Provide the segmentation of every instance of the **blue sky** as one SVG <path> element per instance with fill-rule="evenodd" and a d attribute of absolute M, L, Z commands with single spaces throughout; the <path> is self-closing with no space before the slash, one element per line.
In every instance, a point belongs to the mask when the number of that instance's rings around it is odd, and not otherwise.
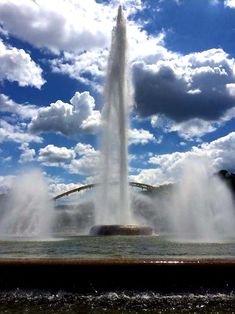
<path fill-rule="evenodd" d="M 15 177 L 27 169 L 38 168 L 42 170 L 49 182 L 51 192 L 55 194 L 83 183 L 93 182 L 97 173 L 97 165 L 99 161 L 99 144 L 98 136 L 101 122 L 102 94 L 112 27 L 114 27 L 118 4 L 122 4 L 128 23 L 129 63 L 131 88 L 133 96 L 130 105 L 129 151 L 130 155 L 130 179 L 155 185 L 178 181 L 186 160 L 194 158 L 208 160 L 214 172 L 224 168 L 235 172 L 235 0 L 128 0 L 124 1 L 66 0 L 0 0 L 0 192 L 8 189 Z"/>

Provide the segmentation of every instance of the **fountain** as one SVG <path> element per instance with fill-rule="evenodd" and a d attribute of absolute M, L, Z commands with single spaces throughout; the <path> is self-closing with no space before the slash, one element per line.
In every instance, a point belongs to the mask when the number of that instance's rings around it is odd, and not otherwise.
<path fill-rule="evenodd" d="M 120 235 L 120 237 L 93 237 L 81 236 L 81 229 L 75 224 L 80 234 L 66 234 L 62 224 L 58 224 L 64 234 L 53 234 L 53 238 L 46 241 L 41 236 L 50 231 L 53 210 L 48 202 L 47 189 L 39 172 L 17 178 L 13 191 L 9 195 L 9 202 L 7 208 L 0 211 L 0 235 L 14 235 L 13 240 L 2 236 L 0 248 L 0 295 L 1 299 L 0 312 L 8 312 L 8 307 L 15 309 L 14 313 L 40 311 L 51 313 L 62 313 L 70 311 L 100 312 L 113 313 L 115 307 L 119 313 L 164 311 L 168 312 L 195 312 L 205 313 L 223 310 L 231 313 L 234 308 L 235 267 L 234 238 L 234 203 L 226 186 L 212 175 L 208 178 L 208 169 L 192 163 L 185 170 L 182 182 L 166 195 L 160 192 L 153 196 L 153 208 L 149 212 L 145 202 L 147 195 L 142 194 L 139 199 L 139 205 L 143 200 L 144 206 L 133 206 L 140 211 L 132 215 L 128 181 L 127 131 L 128 127 L 128 81 L 126 55 L 126 26 L 121 7 L 119 6 L 117 24 L 113 31 L 112 45 L 109 59 L 103 114 L 102 154 L 100 170 L 100 184 L 97 188 L 95 224 L 90 231 L 90 235 Z M 158 227 L 162 236 L 142 236 L 152 234 L 151 227 L 135 224 L 135 219 L 139 213 L 146 214 L 142 221 L 150 223 L 153 228 Z M 95 186 L 91 184 L 61 194 L 63 196 Z M 168 232 L 179 234 L 177 239 L 168 237 Z M 27 304 L 26 309 L 21 311 L 19 306 Z M 139 237 L 125 237 L 125 235 L 142 235 Z M 195 239 L 195 234 L 201 234 L 200 239 Z M 193 239 L 187 236 L 193 232 Z M 227 238 L 221 238 L 225 233 Z M 29 237 L 25 239 L 22 235 Z"/>
<path fill-rule="evenodd" d="M 126 23 L 121 6 L 119 6 L 116 25 L 113 30 L 111 48 L 108 62 L 107 79 L 104 92 L 104 97 L 105 101 L 102 114 L 103 120 L 100 179 L 101 183 L 97 191 L 95 226 L 91 228 L 90 233 L 92 235 L 149 235 L 153 233 L 150 227 L 131 224 L 133 218 L 131 213 L 128 180 L 128 107 L 130 100 L 128 89 L 127 56 Z"/>

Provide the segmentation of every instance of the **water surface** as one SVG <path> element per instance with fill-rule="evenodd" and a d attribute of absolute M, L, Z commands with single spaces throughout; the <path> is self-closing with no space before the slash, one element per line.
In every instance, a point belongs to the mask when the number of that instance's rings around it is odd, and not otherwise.
<path fill-rule="evenodd" d="M 183 242 L 172 240 L 172 236 L 110 236 L 106 237 L 80 236 L 65 236 L 46 239 L 20 238 L 7 238 L 0 240 L 0 258 L 78 258 L 82 259 L 93 258 L 113 258 L 117 257 L 138 258 L 161 258 L 166 259 L 175 258 L 204 258 L 231 259 L 235 258 L 235 239 L 227 239 L 226 241 L 217 243 L 190 242 Z"/>

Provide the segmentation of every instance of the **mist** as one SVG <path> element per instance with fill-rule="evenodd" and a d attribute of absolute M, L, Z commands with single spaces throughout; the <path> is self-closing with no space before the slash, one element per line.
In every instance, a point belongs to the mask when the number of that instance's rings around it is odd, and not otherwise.
<path fill-rule="evenodd" d="M 47 182 L 42 173 L 38 170 L 33 169 L 22 173 L 16 177 L 12 186 L 6 198 L 6 202 L 2 206 L 0 216 L 0 235 L 36 237 L 46 237 L 50 235 L 54 216 L 53 205 L 50 199 L 48 191 L 49 191 Z"/>
<path fill-rule="evenodd" d="M 174 185 L 166 186 L 163 190 L 152 197 L 152 206 L 148 205 L 146 213 L 143 213 L 146 220 L 150 219 L 149 221 L 152 225 L 155 231 L 161 233 L 167 233 L 171 235 L 172 239 L 179 241 L 220 242 L 235 236 L 234 226 L 235 224 L 235 206 L 233 197 L 231 192 L 225 183 L 221 180 L 219 176 L 215 174 L 207 159 L 190 159 L 183 164 L 180 181 Z"/>

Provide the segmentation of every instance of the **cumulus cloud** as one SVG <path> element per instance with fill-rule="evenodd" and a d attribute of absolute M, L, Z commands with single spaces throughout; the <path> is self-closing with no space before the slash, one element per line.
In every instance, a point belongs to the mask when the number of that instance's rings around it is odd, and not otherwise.
<path fill-rule="evenodd" d="M 28 104 L 21 104 L 17 103 L 6 95 L 4 94 L 0 94 L 0 111 L 1 115 L 0 124 L 0 142 L 14 142 L 21 143 L 20 150 L 21 148 L 22 152 L 19 162 L 24 162 L 29 161 L 30 157 L 34 157 L 34 152 L 28 148 L 28 143 L 31 142 L 41 143 L 43 140 L 40 136 L 33 134 L 29 133 L 27 129 L 27 120 L 31 120 L 37 113 L 38 108 L 36 106 Z"/>
<path fill-rule="evenodd" d="M 190 151 L 182 153 L 177 152 L 170 154 L 165 154 L 151 157 L 148 163 L 154 164 L 170 171 L 174 171 L 174 169 L 180 170 L 183 166 L 186 159 L 195 158 L 203 158 L 208 159 L 213 166 L 214 170 L 217 171 L 224 168 L 230 170 L 235 169 L 235 158 L 234 154 L 235 144 L 235 132 L 228 133 L 228 135 L 218 139 L 209 143 L 204 143 L 197 147 L 193 147 Z"/>
<path fill-rule="evenodd" d="M 14 101 L 7 96 L 8 95 L 0 94 L 0 112 L 5 113 L 11 113 L 19 115 L 21 118 L 26 119 L 31 118 L 36 115 L 37 111 L 37 110 L 36 106 L 32 105 L 25 105 L 19 104 Z"/>
<path fill-rule="evenodd" d="M 38 1 L 22 0 L 2 0 L 0 3 L 0 27 L 2 24 L 2 31 L 6 32 L 39 48 L 46 48 L 59 55 L 50 61 L 52 70 L 57 73 L 61 73 L 66 74 L 86 84 L 93 84 L 93 87 L 100 91 L 100 79 L 104 78 L 110 40 L 111 30 L 114 26 L 117 13 L 117 8 L 121 1 L 112 0 L 108 3 L 98 3 L 94 0 L 81 1 L 59 0 L 55 4 L 49 1 L 37 0 Z M 144 5 L 141 0 L 127 0 L 122 3 L 126 16 L 131 18 L 128 21 L 128 36 L 131 60 L 141 57 L 148 58 L 158 55 L 163 48 L 158 44 L 163 43 L 164 33 L 154 36 L 149 36 L 147 32 L 143 29 L 143 24 L 133 20 L 133 16 L 138 10 L 143 9 Z"/>
<path fill-rule="evenodd" d="M 147 130 L 143 129 L 138 129 L 134 128 L 134 129 L 129 130 L 129 144 L 139 144 L 143 145 L 148 143 L 152 141 L 152 142 L 155 141 L 156 143 L 156 139 L 154 135 Z"/>
<path fill-rule="evenodd" d="M 171 120 L 168 127 L 168 132 L 176 132 L 183 138 L 187 140 L 189 140 L 195 137 L 199 138 L 208 133 L 215 131 L 219 125 L 220 124 L 216 121 L 206 121 L 201 119 L 195 118 L 179 123 L 175 123 Z"/>
<path fill-rule="evenodd" d="M 52 196 L 56 196 L 60 194 L 73 189 L 77 188 L 82 184 L 68 183 L 58 183 L 54 182 L 49 184 L 49 191 Z"/>
<path fill-rule="evenodd" d="M 77 155 L 80 156 L 88 155 L 91 156 L 96 155 L 97 151 L 89 144 L 82 143 L 78 143 L 75 147 L 74 149 Z"/>
<path fill-rule="evenodd" d="M 68 75 L 72 78 L 78 80 L 84 84 L 91 84 L 95 88 L 99 85 L 105 74 L 106 67 L 108 54 L 108 50 L 104 48 L 104 49 L 91 50 L 79 53 L 64 53 L 62 57 L 56 58 L 51 61 L 51 65 L 52 71 L 56 73 L 60 73 Z"/>
<path fill-rule="evenodd" d="M 99 161 L 99 151 L 95 150 L 90 144 L 79 143 L 74 147 L 69 148 L 63 147 L 58 147 L 54 145 L 48 145 L 45 147 L 40 149 L 39 152 L 38 161 L 42 163 L 44 166 L 48 166 L 61 167 L 65 169 L 70 173 L 75 174 L 79 174 L 85 176 L 89 176 L 97 173 L 97 168 Z"/>
<path fill-rule="evenodd" d="M 33 161 L 36 154 L 35 150 L 34 149 L 30 149 L 29 144 L 27 143 L 22 143 L 20 147 L 19 148 L 22 152 L 20 156 L 19 162 L 21 163 L 25 163 L 28 162 Z"/>
<path fill-rule="evenodd" d="M 107 43 L 111 33 L 106 31 L 111 29 L 114 17 L 116 17 L 117 7 L 121 2 L 114 0 L 108 4 L 99 3 L 94 0 L 79 1 L 69 0 L 57 0 L 56 3 L 50 1 L 38 0 L 34 1 L 26 0 L 1 0 L 0 5 L 0 21 L 3 25 L 3 29 L 7 31 L 11 34 L 39 48 L 45 47 L 56 53 L 61 50 L 72 51 L 81 51 L 88 50 L 92 48 L 99 48 L 104 47 Z M 127 0 L 122 3 L 127 15 L 133 14 L 138 10 L 142 8 L 142 1 L 138 0 Z"/>
<path fill-rule="evenodd" d="M 74 96 L 71 98 L 70 103 L 64 103 L 63 101 L 59 100 L 47 107 L 41 107 L 38 111 L 37 115 L 32 120 L 29 126 L 29 131 L 36 133 L 47 132 L 51 132 L 60 133 L 66 136 L 77 135 L 82 132 L 95 132 L 100 125 L 101 117 L 99 111 L 95 110 L 95 101 L 93 97 L 87 92 L 80 93 L 76 92 Z"/>
<path fill-rule="evenodd" d="M 107 34 L 104 30 L 109 29 L 113 11 L 111 7 L 96 3 L 94 0 L 80 1 L 58 0 L 54 3 L 49 1 L 37 0 L 38 1 L 22 0 L 2 0 L 0 3 L 0 19 L 4 28 L 11 34 L 21 39 L 26 41 L 39 48 L 45 47 L 57 53 L 60 50 L 76 50 L 80 51 L 94 47 L 102 47 L 107 41 Z"/>
<path fill-rule="evenodd" d="M 140 23 L 134 22 L 132 17 L 138 10 L 143 9 L 144 5 L 141 0 L 126 0 L 122 2 L 113 0 L 108 3 L 100 3 L 94 0 L 81 1 L 57 0 L 56 5 L 53 2 L 40 0 L 35 1 L 29 0 L 2 0 L 0 3 L 0 24 L 2 32 L 12 35 L 39 48 L 46 48 L 60 56 L 51 61 L 51 65 L 54 72 L 66 74 L 87 84 L 93 83 L 95 87 L 101 89 L 97 80 L 104 76 L 107 59 L 108 49 L 110 42 L 111 29 L 114 27 L 118 7 L 121 3 L 125 12 L 125 15 L 130 17 L 128 28 L 129 32 L 128 36 L 129 38 L 132 56 L 138 54 L 145 55 L 154 49 L 162 35 L 154 37 L 147 34 Z"/>
<path fill-rule="evenodd" d="M 133 68 L 133 79 L 135 87 L 135 95 L 136 109 L 139 115 L 144 117 L 156 114 L 161 114 L 166 116 L 174 121 L 180 123 L 192 119 L 200 119 L 210 121 L 220 119 L 225 113 L 229 109 L 235 106 L 235 97 L 229 91 L 229 86 L 235 82 L 234 71 L 235 61 L 231 58 L 221 49 L 213 49 L 209 50 L 184 56 L 178 55 L 174 56 L 170 59 L 160 60 L 153 64 L 148 64 L 142 61 L 134 63 Z"/>
<path fill-rule="evenodd" d="M 5 80 L 14 81 L 18 82 L 19 86 L 33 86 L 37 88 L 41 88 L 45 81 L 42 77 L 42 70 L 39 65 L 36 64 L 31 58 L 29 54 L 22 49 L 18 49 L 4 44 L 0 39 L 0 80 Z"/>
<path fill-rule="evenodd" d="M 73 78 L 78 80 L 85 84 L 90 84 L 99 91 L 101 91 L 100 85 L 105 75 L 108 56 L 108 43 L 104 47 L 97 49 L 86 50 L 79 53 L 69 52 L 65 52 L 59 57 L 51 60 L 51 67 L 54 72 L 66 74 Z M 142 26 L 133 21 L 128 21 L 128 38 L 130 62 L 134 60 L 142 59 L 154 61 L 161 56 L 170 54 L 162 45 L 164 41 L 164 34 L 163 32 L 156 36 L 149 36 Z M 113 27 L 114 23 L 112 23 L 111 28 Z"/>
<path fill-rule="evenodd" d="M 13 125 L 2 119 L 0 119 L 0 143 L 5 142 L 9 142 L 26 143 L 33 142 L 40 143 L 42 142 L 42 138 L 36 135 L 27 133 L 24 129 L 20 124 L 15 124 Z"/>
<path fill-rule="evenodd" d="M 234 171 L 235 167 L 235 157 L 234 153 L 235 149 L 235 132 L 228 133 L 228 135 L 218 139 L 209 143 L 204 143 L 197 147 L 193 147 L 190 151 L 186 152 L 176 152 L 169 154 L 158 155 L 150 157 L 148 162 L 150 167 L 148 169 L 144 169 L 139 172 L 139 174 L 131 176 L 131 179 L 139 182 L 143 182 L 155 185 L 165 184 L 177 182 L 180 178 L 186 162 L 190 162 L 190 160 L 205 160 L 211 164 L 214 171 L 218 171 L 222 169 L 226 169 Z M 154 167 L 150 166 L 154 165 Z"/>
<path fill-rule="evenodd" d="M 59 167 L 65 163 L 71 162 L 72 159 L 75 158 L 75 154 L 73 150 L 74 149 L 69 149 L 65 147 L 58 147 L 51 144 L 52 145 L 48 145 L 45 147 L 40 149 L 39 152 L 38 161 L 42 162 L 44 165 L 49 166 L 55 166 Z"/>
<path fill-rule="evenodd" d="M 65 50 L 58 58 L 51 60 L 51 67 L 54 72 L 66 74 L 73 78 L 78 80 L 85 84 L 89 84 L 100 92 L 101 90 L 101 82 L 105 76 L 109 45 L 110 45 L 110 37 L 109 40 L 102 46 L 96 49 L 82 49 L 78 52 Z M 161 53 L 161 50 L 167 50 L 159 45 L 163 43 L 164 36 L 163 32 L 156 36 L 149 36 L 147 32 L 143 28 L 143 24 L 131 19 L 127 21 L 128 25 L 128 40 L 130 53 L 129 53 L 131 61 L 140 58 L 152 58 Z M 142 1 L 136 0 L 123 1 L 123 6 L 125 11 L 125 15 L 128 16 L 133 14 L 145 6 Z M 109 16 L 105 17 L 109 19 L 109 29 L 111 30 L 115 24 L 112 18 L 116 18 L 117 10 L 117 6 L 121 3 L 118 1 L 111 1 L 111 4 L 105 6 L 105 10 L 111 10 Z M 107 31 L 103 28 L 106 34 L 112 33 Z"/>
<path fill-rule="evenodd" d="M 165 132 L 167 133 L 172 132 L 176 132 L 178 133 L 180 137 L 184 138 L 186 140 L 191 140 L 195 138 L 198 139 L 204 135 L 211 132 L 215 131 L 220 125 L 222 125 L 225 120 L 225 116 L 220 119 L 222 120 L 218 121 L 208 121 L 196 118 L 181 122 L 178 123 L 162 115 L 155 115 L 151 117 L 151 123 L 152 127 L 155 127 L 161 129 Z M 231 119 L 235 115 L 231 112 L 228 116 L 228 120 L 226 117 L 226 121 Z"/>
<path fill-rule="evenodd" d="M 83 175 L 90 176 L 96 174 L 99 163 L 99 159 L 100 153 L 96 150 L 89 144 L 78 143 L 74 149 L 76 153 L 78 158 L 75 159 L 71 161 L 70 165 L 68 167 L 69 172 L 71 173 L 75 173 Z"/>

